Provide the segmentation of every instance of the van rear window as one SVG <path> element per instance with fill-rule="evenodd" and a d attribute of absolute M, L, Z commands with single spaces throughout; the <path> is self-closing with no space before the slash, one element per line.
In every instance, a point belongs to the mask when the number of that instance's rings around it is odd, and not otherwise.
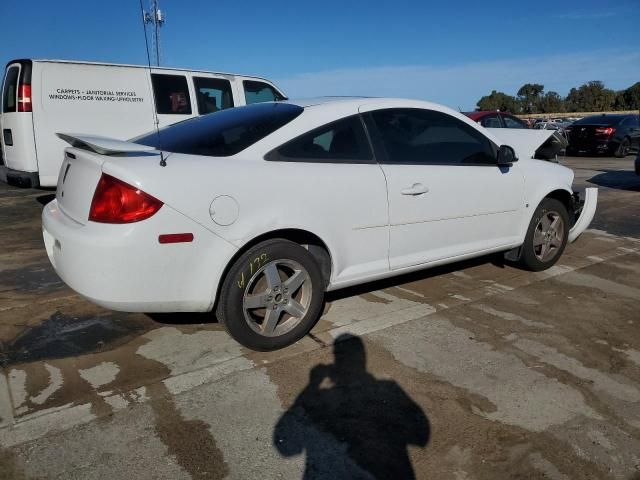
<path fill-rule="evenodd" d="M 6 73 L 3 87 L 2 108 L 3 113 L 12 112 L 16 112 L 16 105 L 17 89 L 19 70 L 18 66 L 13 66 L 8 69 Z"/>
<path fill-rule="evenodd" d="M 135 143 L 152 146 L 165 151 L 187 154 L 224 157 L 234 155 L 247 148 L 293 120 L 305 110 L 299 106 L 286 103 L 260 103 L 252 105 L 223 110 L 218 112 L 189 119 L 166 127 L 157 132 L 151 132 L 135 139 Z"/>

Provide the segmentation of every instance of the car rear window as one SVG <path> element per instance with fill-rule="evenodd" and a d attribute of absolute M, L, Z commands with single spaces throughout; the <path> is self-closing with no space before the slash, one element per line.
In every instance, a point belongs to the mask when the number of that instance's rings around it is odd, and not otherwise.
<path fill-rule="evenodd" d="M 135 139 L 135 143 L 151 146 L 170 152 L 199 155 L 224 157 L 235 155 L 290 122 L 302 113 L 304 109 L 300 106 L 284 103 L 260 103 L 252 105 L 239 107 L 201 116 L 183 121 L 164 128 L 157 132 L 151 132 Z"/>
<path fill-rule="evenodd" d="M 12 66 L 7 70 L 3 86 L 2 109 L 3 113 L 12 112 L 16 112 L 16 93 L 18 80 L 19 68 L 16 66 Z"/>
<path fill-rule="evenodd" d="M 617 125 L 626 117 L 615 115 L 598 115 L 584 118 L 575 122 L 574 121 L 574 125 Z"/>

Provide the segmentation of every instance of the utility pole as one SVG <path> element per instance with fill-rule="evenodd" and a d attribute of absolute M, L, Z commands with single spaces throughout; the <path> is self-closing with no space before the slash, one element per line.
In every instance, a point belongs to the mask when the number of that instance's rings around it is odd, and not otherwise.
<path fill-rule="evenodd" d="M 144 20 L 145 24 L 153 24 L 154 28 L 152 36 L 152 49 L 155 54 L 155 64 L 159 67 L 161 62 L 160 47 L 160 28 L 165 24 L 165 14 L 159 9 L 159 0 L 150 0 L 150 11 L 144 13 Z"/>

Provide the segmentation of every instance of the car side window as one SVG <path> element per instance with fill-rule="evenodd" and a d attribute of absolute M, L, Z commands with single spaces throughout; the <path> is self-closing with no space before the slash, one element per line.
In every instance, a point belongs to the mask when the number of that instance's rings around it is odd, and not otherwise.
<path fill-rule="evenodd" d="M 245 93 L 245 100 L 247 105 L 255 103 L 284 100 L 285 98 L 272 87 L 264 82 L 244 80 L 243 85 Z"/>
<path fill-rule="evenodd" d="M 461 165 L 496 165 L 495 149 L 491 141 L 476 129 L 449 114 L 425 109 L 387 109 L 372 112 L 371 116 L 378 132 L 386 153 L 386 163 L 413 164 Z"/>
<path fill-rule="evenodd" d="M 502 125 L 498 116 L 499 115 L 488 115 L 486 116 L 481 118 L 479 122 L 483 127 L 488 128 L 502 128 Z"/>
<path fill-rule="evenodd" d="M 197 99 L 198 113 L 203 114 L 212 113 L 223 109 L 230 108 L 234 106 L 231 87 L 231 83 L 227 80 L 219 78 L 201 77 L 194 77 L 193 80 Z"/>
<path fill-rule="evenodd" d="M 331 123 L 315 129 L 289 142 L 267 155 L 267 160 L 284 161 L 319 162 L 344 163 L 373 163 L 373 155 L 361 120 L 359 115 L 354 115 Z"/>
<path fill-rule="evenodd" d="M 508 115 L 503 115 L 502 117 L 506 128 L 518 128 L 522 129 L 526 128 L 525 123 L 520 120 L 516 118 L 512 117 Z"/>
<path fill-rule="evenodd" d="M 151 75 L 157 114 L 179 114 L 188 115 L 192 113 L 191 104 L 186 77 L 181 75 L 153 74 Z"/>

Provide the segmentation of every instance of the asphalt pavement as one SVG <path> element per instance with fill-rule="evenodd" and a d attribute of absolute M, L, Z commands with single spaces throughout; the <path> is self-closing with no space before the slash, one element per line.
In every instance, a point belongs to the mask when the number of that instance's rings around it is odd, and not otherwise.
<path fill-rule="evenodd" d="M 54 192 L 0 187 L 0 478 L 307 479 L 371 478 L 472 479 L 530 478 L 563 479 L 640 479 L 640 178 L 633 173 L 633 158 L 573 158 L 560 161 L 575 170 L 577 187 L 600 186 L 599 208 L 591 228 L 568 248 L 556 267 L 535 274 L 515 268 L 492 256 L 332 293 L 321 320 L 307 337 L 291 347 L 272 353 L 255 353 L 236 344 L 210 314 L 144 315 L 108 311 L 89 303 L 63 284 L 49 265 L 41 238 L 40 212 Z"/>

